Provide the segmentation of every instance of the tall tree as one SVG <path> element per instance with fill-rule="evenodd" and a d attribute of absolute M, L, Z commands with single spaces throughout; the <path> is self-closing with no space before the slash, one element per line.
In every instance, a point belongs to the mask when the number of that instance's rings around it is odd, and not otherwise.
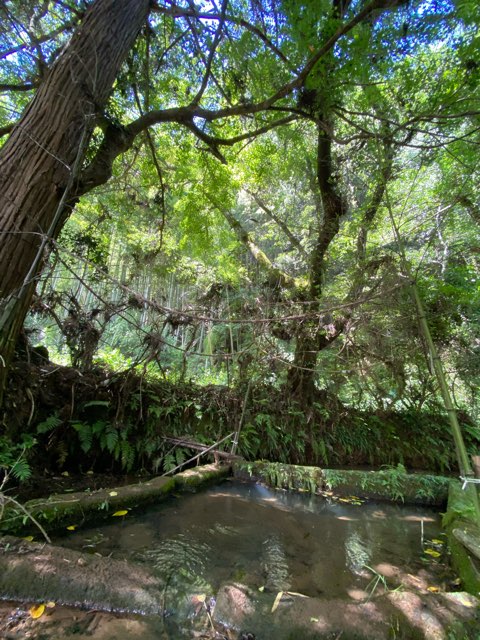
<path fill-rule="evenodd" d="M 72 8 L 71 16 L 60 25 L 48 20 L 42 33 L 39 27 L 48 16 L 48 3 L 28 14 L 29 26 L 15 24 L 15 32 L 24 42 L 6 46 L 0 55 L 13 57 L 13 67 L 21 65 L 27 58 L 36 60 L 36 71 L 25 75 L 23 84 L 14 86 L 9 75 L 2 88 L 17 96 L 36 88 L 35 96 L 16 125 L 6 124 L 0 132 L 13 131 L 0 152 L 0 192 L 3 203 L 0 221 L 0 389 L 3 385 L 14 345 L 30 300 L 48 238 L 56 238 L 78 198 L 110 179 L 114 160 L 143 137 L 154 155 L 153 139 L 146 134 L 149 128 L 159 123 L 175 123 L 191 132 L 219 161 L 226 161 L 221 150 L 298 118 L 298 93 L 318 68 L 328 75 L 329 65 L 336 64 L 340 42 L 346 49 L 345 63 L 358 48 L 347 51 L 364 27 L 380 34 L 384 15 L 391 9 L 404 6 L 403 0 L 346 1 L 320 7 L 321 20 L 304 37 L 302 50 L 288 39 L 290 24 L 300 32 L 311 20 L 302 6 L 298 11 L 287 1 L 278 10 L 258 2 L 191 3 L 151 2 L 144 0 L 95 0 L 83 15 L 83 3 L 57 4 Z M 327 175 L 322 198 L 332 205 L 324 221 L 327 245 L 342 213 L 334 210 L 335 197 Z M 53 44 L 55 36 L 66 33 L 76 21 L 81 20 L 71 40 L 61 49 Z M 317 113 L 326 124 L 335 105 L 318 105 Z M 390 39 L 397 37 L 398 24 L 388 25 Z M 116 80 L 116 101 L 107 101 Z M 318 258 L 320 265 L 327 247 L 322 246 Z M 327 169 L 329 150 L 325 147 L 324 165 Z M 330 133 L 322 129 L 327 148 Z M 143 25 L 143 39 L 137 39 Z M 138 116 L 129 122 L 132 112 Z M 421 22 L 423 13 L 416 17 Z"/>
<path fill-rule="evenodd" d="M 1 241 L 0 246 L 0 299 L 2 303 L 0 315 L 0 353 L 2 358 L 0 372 L 0 388 L 3 388 L 5 374 L 35 285 L 46 237 L 56 237 L 65 218 L 66 205 L 69 200 L 71 207 L 74 189 L 93 129 L 106 104 L 114 81 L 148 14 L 150 0 L 97 0 L 87 11 L 80 27 L 48 73 L 37 93 L 1 150 L 0 159 L 0 188 L 2 203 L 0 218 Z"/>

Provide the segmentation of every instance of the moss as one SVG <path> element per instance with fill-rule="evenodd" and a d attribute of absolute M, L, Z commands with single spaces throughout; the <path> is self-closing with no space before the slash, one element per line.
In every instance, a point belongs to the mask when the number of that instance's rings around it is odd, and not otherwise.
<path fill-rule="evenodd" d="M 477 539 L 480 540 L 480 532 L 471 493 L 476 490 L 472 484 L 464 491 L 460 482 L 451 480 L 450 486 L 447 510 L 443 518 L 443 524 L 447 534 L 452 564 L 460 578 L 464 589 L 477 597 L 480 592 L 480 572 L 477 567 L 478 560 L 473 555 L 454 534 L 455 529 L 467 530 L 473 535 L 477 529 Z"/>
<path fill-rule="evenodd" d="M 28 513 L 38 520 L 48 532 L 64 526 L 95 520 L 114 511 L 146 505 L 161 500 L 175 489 L 191 490 L 216 481 L 230 474 L 230 466 L 206 465 L 178 474 L 172 478 L 162 477 L 154 478 L 146 482 L 119 487 L 99 490 L 91 493 L 81 492 L 53 495 L 48 498 L 29 501 L 24 506 Z M 33 524 L 19 509 L 11 507 L 5 513 L 0 525 L 0 531 L 14 533 L 31 529 Z"/>
<path fill-rule="evenodd" d="M 408 474 L 401 465 L 381 471 L 360 471 L 321 469 L 317 467 L 309 467 L 259 461 L 260 462 L 234 462 L 234 476 L 241 478 L 252 478 L 273 487 L 305 491 L 318 492 L 326 489 L 333 490 L 340 495 L 354 494 L 359 496 L 421 504 L 440 505 L 445 504 L 448 493 L 449 479 L 441 476 Z"/>
<path fill-rule="evenodd" d="M 317 467 L 312 467 L 297 465 L 291 465 L 280 463 L 273 463 L 260 461 L 252 463 L 237 461 L 233 465 L 235 477 L 242 479 L 252 479 L 263 482 L 268 485 L 278 488 L 301 491 L 307 491 L 314 493 L 322 490 L 325 485 L 321 469 Z"/>
<path fill-rule="evenodd" d="M 188 491 L 195 490 L 201 486 L 204 486 L 218 481 L 230 475 L 231 473 L 231 467 L 227 465 L 210 464 L 199 467 L 197 467 L 175 475 L 173 479 L 176 487 L 182 490 Z"/>

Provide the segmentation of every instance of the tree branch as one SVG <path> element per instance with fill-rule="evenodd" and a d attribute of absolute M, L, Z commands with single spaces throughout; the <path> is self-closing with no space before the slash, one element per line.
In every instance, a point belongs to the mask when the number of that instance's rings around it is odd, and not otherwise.
<path fill-rule="evenodd" d="M 216 208 L 222 213 L 239 240 L 248 250 L 250 254 L 258 265 L 266 272 L 270 285 L 274 287 L 280 287 L 299 290 L 299 283 L 297 279 L 287 274 L 274 265 L 268 257 L 256 244 L 252 239 L 250 235 L 243 227 L 239 221 L 231 213 L 210 197 L 210 199 Z"/>
<path fill-rule="evenodd" d="M 37 46 L 54 38 L 64 32 L 76 26 L 81 18 L 83 17 L 83 13 L 76 18 L 73 19 L 54 30 L 37 38 L 34 42 L 26 43 L 0 51 L 0 59 L 4 58 L 27 49 L 35 48 Z"/>
<path fill-rule="evenodd" d="M 200 102 L 208 85 L 211 73 L 212 66 L 215 53 L 220 43 L 225 22 L 225 15 L 228 4 L 228 0 L 223 0 L 222 2 L 221 13 L 219 21 L 206 63 L 206 67 L 203 79 L 200 87 L 192 102 L 193 105 L 198 105 Z"/>
<path fill-rule="evenodd" d="M 275 212 L 266 205 L 259 195 L 246 188 L 244 190 L 250 195 L 256 203 L 279 227 L 302 256 L 304 260 L 308 260 L 308 255 L 304 248 L 300 242 L 281 218 L 278 217 Z"/>
<path fill-rule="evenodd" d="M 295 68 L 285 55 L 268 37 L 262 30 L 243 19 L 227 14 L 226 13 L 225 18 L 226 22 L 240 26 L 257 36 L 265 45 L 269 49 L 287 65 L 290 71 L 297 72 Z M 172 3 L 171 9 L 157 7 L 154 10 L 159 13 L 170 15 L 175 18 L 177 17 L 194 18 L 201 20 L 221 20 L 222 16 L 218 13 L 200 12 L 190 9 L 185 9 Z"/>
<path fill-rule="evenodd" d="M 35 83 L 27 83 L 18 85 L 14 84 L 0 84 L 0 91 L 17 92 L 26 92 L 35 89 L 38 85 Z"/>

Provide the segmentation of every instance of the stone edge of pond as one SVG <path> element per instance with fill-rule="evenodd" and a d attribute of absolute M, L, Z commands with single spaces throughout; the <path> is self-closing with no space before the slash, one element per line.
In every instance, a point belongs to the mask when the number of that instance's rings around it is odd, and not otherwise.
<path fill-rule="evenodd" d="M 407 474 L 400 466 L 378 471 L 336 470 L 261 461 L 252 462 L 234 461 L 232 464 L 234 476 L 239 479 L 260 481 L 272 487 L 277 488 L 315 493 L 330 491 L 339 496 L 347 496 L 354 495 L 361 498 L 370 498 L 410 504 L 419 504 L 433 506 L 446 505 L 451 478 L 426 474 Z"/>
<path fill-rule="evenodd" d="M 447 535 L 452 565 L 460 578 L 466 591 L 478 597 L 480 593 L 480 527 L 476 517 L 472 494 L 476 489 L 474 485 L 470 485 L 464 490 L 460 481 L 454 480 L 450 482 L 447 510 L 443 517 L 443 525 Z"/>
<path fill-rule="evenodd" d="M 231 474 L 231 469 L 229 465 L 208 464 L 179 473 L 171 477 L 156 477 L 144 482 L 94 491 L 89 493 L 81 492 L 62 494 L 54 494 L 45 499 L 30 500 L 23 505 L 23 513 L 14 507 L 6 508 L 0 524 L 0 534 L 11 533 L 28 530 L 33 531 L 32 521 L 27 518 L 26 513 L 34 517 L 47 532 L 69 526 L 76 527 L 90 521 L 96 520 L 138 507 L 160 501 L 175 491 L 193 491 L 201 487 L 222 479 Z"/>

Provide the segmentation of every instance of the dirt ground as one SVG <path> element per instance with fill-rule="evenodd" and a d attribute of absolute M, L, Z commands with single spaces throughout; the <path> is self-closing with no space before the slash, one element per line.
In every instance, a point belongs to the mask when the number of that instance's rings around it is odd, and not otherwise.
<path fill-rule="evenodd" d="M 166 628 L 162 621 L 157 618 L 107 613 L 93 610 L 85 611 L 69 607 L 57 606 L 45 610 L 42 616 L 36 619 L 32 617 L 29 610 L 32 605 L 4 601 L 0 606 L 0 640 L 61 640 L 70 638 L 77 640 L 177 640 L 174 634 Z M 192 625 L 191 638 L 201 640 L 237 640 L 239 633 L 226 631 L 213 631 L 207 617 L 200 618 Z M 247 640 L 256 640 L 252 637 Z"/>

